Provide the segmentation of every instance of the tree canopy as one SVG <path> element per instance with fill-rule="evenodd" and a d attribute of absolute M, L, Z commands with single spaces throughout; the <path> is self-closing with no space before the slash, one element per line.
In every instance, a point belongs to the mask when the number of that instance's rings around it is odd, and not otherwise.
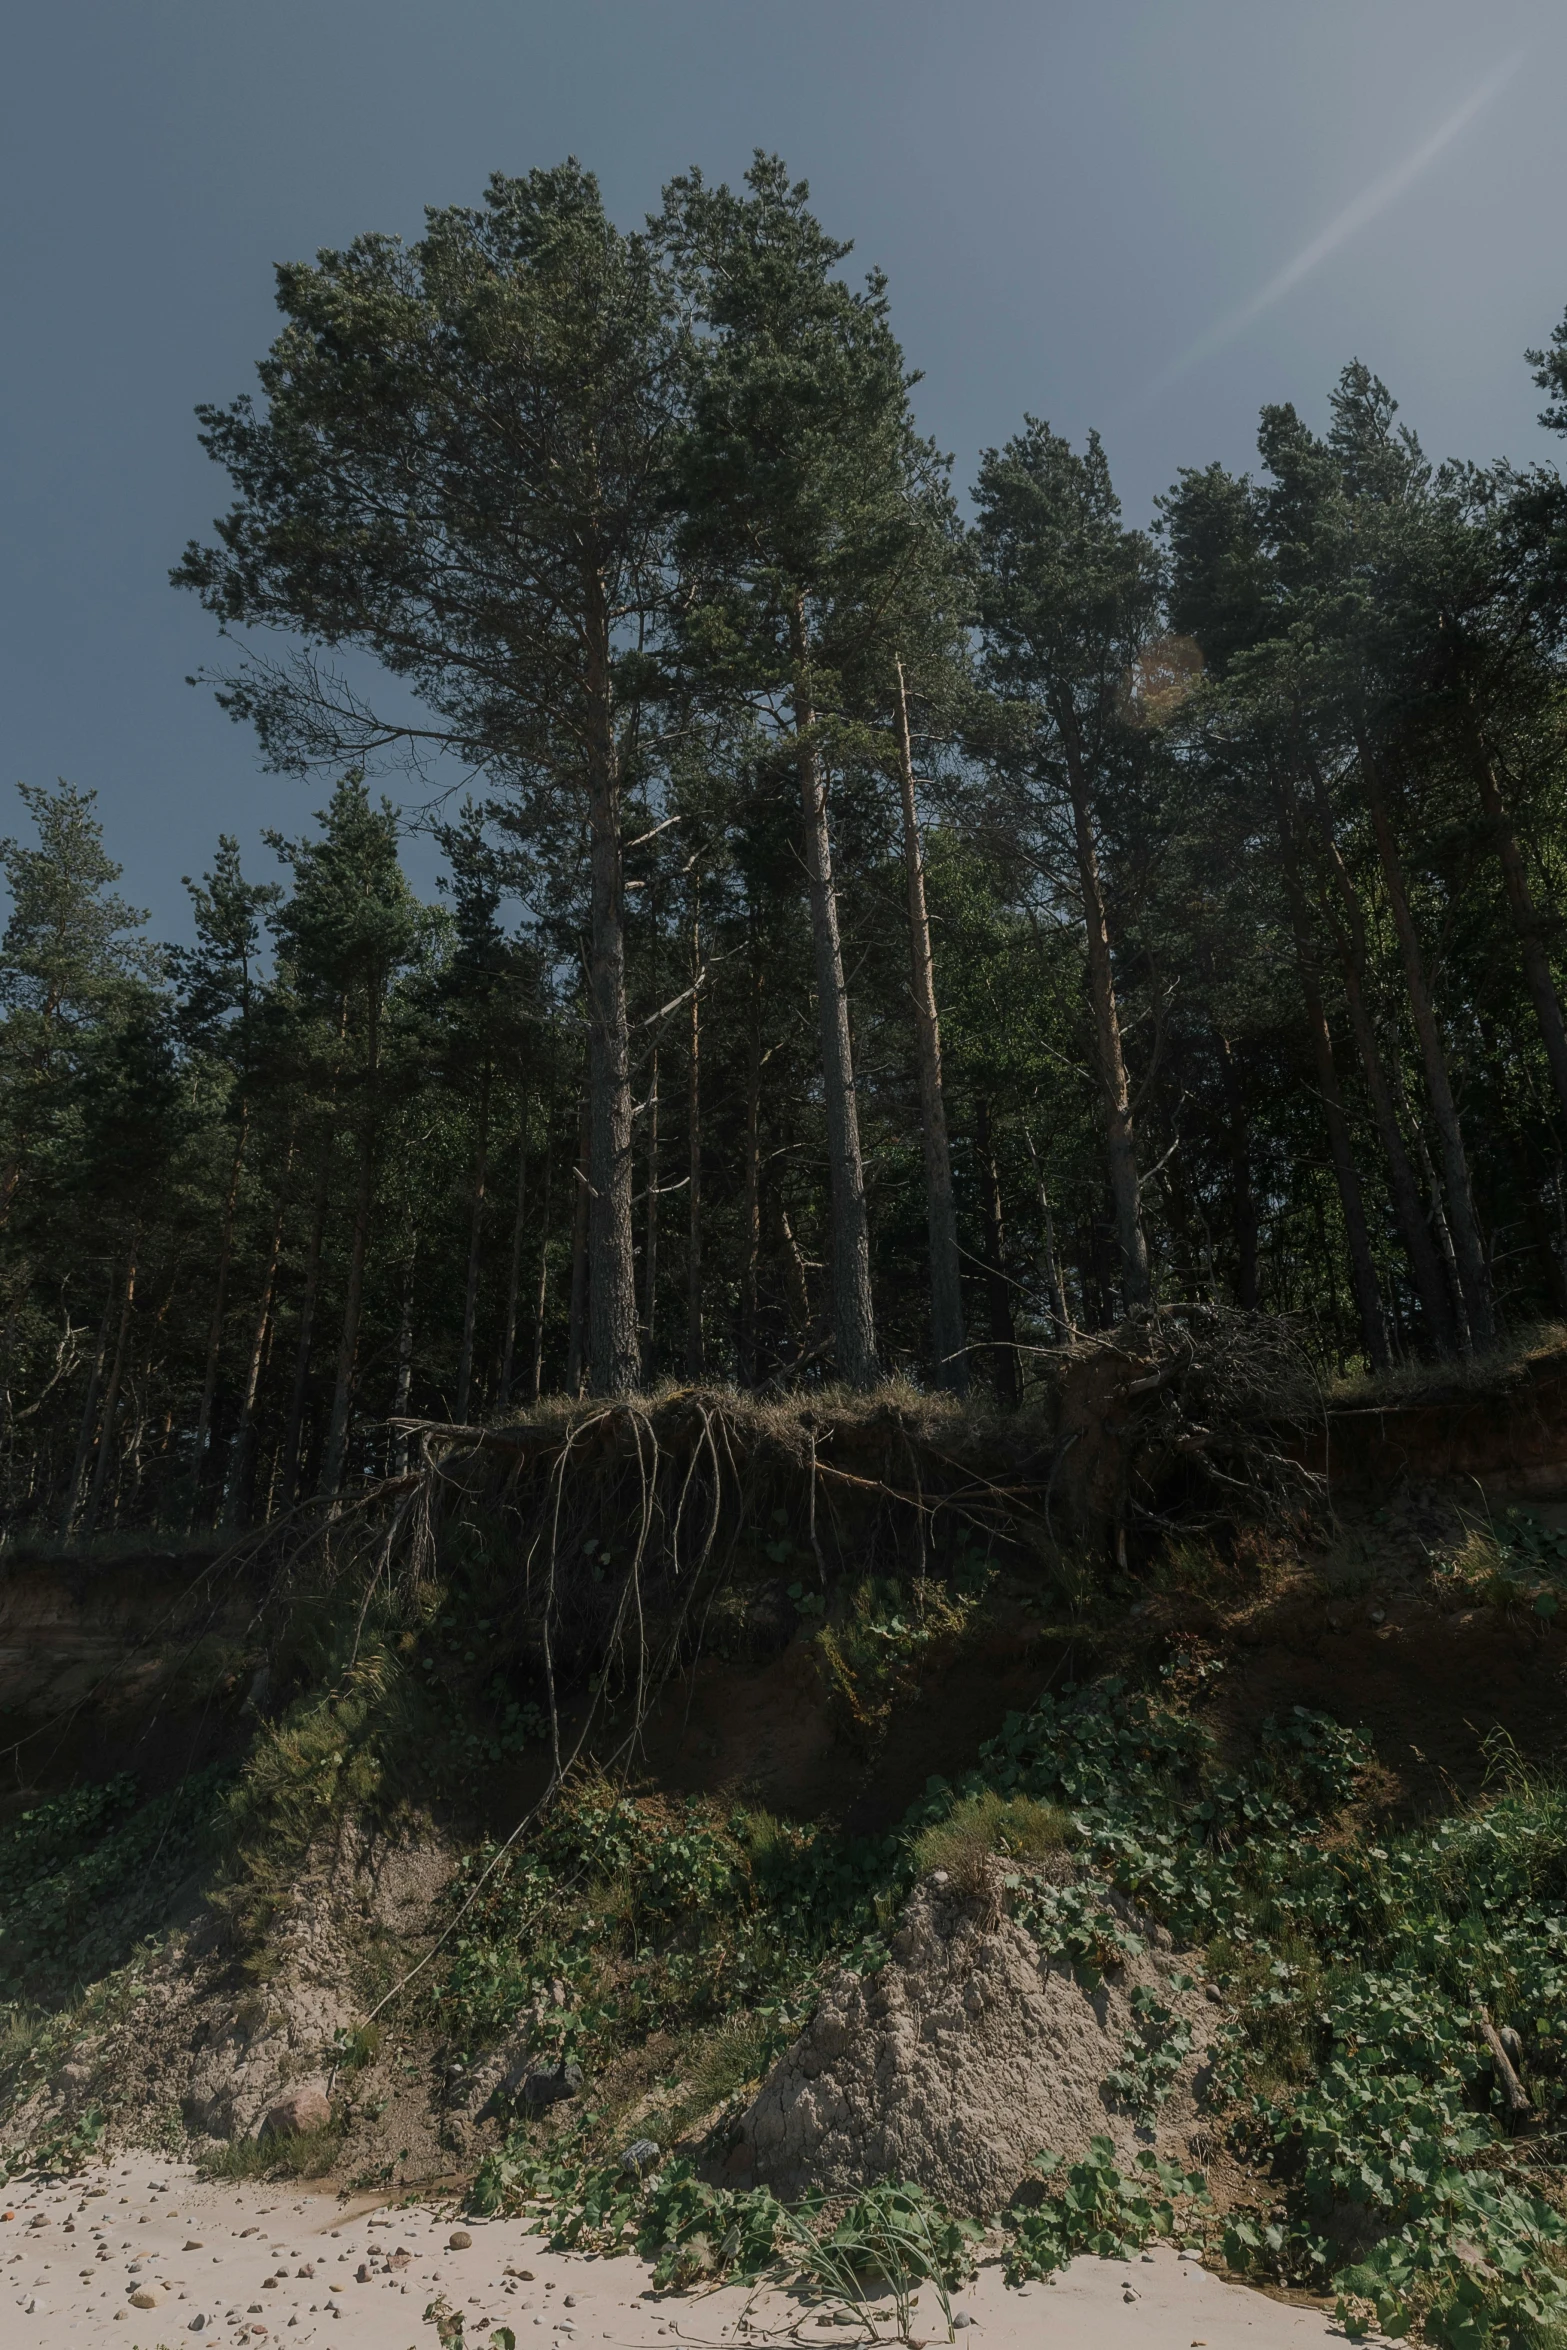
<path fill-rule="evenodd" d="M 773 157 L 733 189 L 684 174 L 640 231 L 620 230 L 579 164 L 491 180 L 480 205 L 432 211 L 415 243 L 375 234 L 277 273 L 281 326 L 251 395 L 200 413 L 232 502 L 175 571 L 233 642 L 217 691 L 275 768 L 320 771 L 328 788 L 302 830 L 269 829 L 262 873 L 224 836 L 190 889 L 193 941 L 149 943 L 89 790 L 26 784 L 0 859 L 11 904 L 0 948 L 0 1476 L 9 1518 L 79 1533 L 114 1523 L 237 1524 L 400 1471 L 412 1421 L 493 1418 L 552 1390 L 622 1394 L 675 1376 L 791 1386 L 939 1380 L 1015 1403 L 1061 1343 L 1186 1298 L 1287 1315 L 1326 1372 L 1468 1355 L 1567 1307 L 1567 1039 L 1561 997 L 1567 816 L 1567 491 L 1556 468 L 1431 460 L 1370 368 L 1353 360 L 1317 409 L 1269 406 L 1248 474 L 1193 456 L 1144 530 L 1127 523 L 1098 437 L 1077 448 L 1034 415 L 980 460 L 967 506 L 917 421 L 889 295 Z M 401 760 L 431 789 L 442 887 L 422 904 L 378 773 Z M 1529 355 L 1551 429 L 1567 433 L 1567 321 Z"/>

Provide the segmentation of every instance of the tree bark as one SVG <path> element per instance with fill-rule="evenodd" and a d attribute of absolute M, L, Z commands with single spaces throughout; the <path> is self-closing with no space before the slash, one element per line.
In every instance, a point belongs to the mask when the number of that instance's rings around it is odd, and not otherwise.
<path fill-rule="evenodd" d="M 400 1307 L 393 1404 L 393 1416 L 399 1420 L 407 1417 L 411 1391 L 414 1325 L 414 1290 L 417 1255 L 416 1244 L 408 1258 Z M 390 1472 L 395 1476 L 406 1473 L 409 1448 L 407 1430 L 399 1430 L 391 1447 Z"/>
<path fill-rule="evenodd" d="M 1048 1190 L 1043 1159 L 1030 1132 L 1026 1137 L 1035 1168 L 1037 1197 L 1040 1214 L 1040 1270 L 1045 1282 L 1048 1310 L 1051 1318 L 1053 1343 L 1061 1343 L 1075 1335 L 1067 1314 L 1065 1294 L 1054 1230 L 1053 1212 Z"/>
<path fill-rule="evenodd" d="M 1346 920 L 1333 926 L 1351 1022 L 1374 1119 L 1387 1163 L 1391 1196 L 1431 1340 L 1439 1355 L 1451 1355 L 1458 1350 L 1458 1334 L 1450 1295 L 1404 1139 L 1362 985 L 1366 959 L 1364 918 L 1355 886 L 1334 837 L 1331 815 L 1319 780 L 1315 783 L 1314 798 L 1329 865 Z"/>
<path fill-rule="evenodd" d="M 222 1505 L 222 1522 L 227 1528 L 242 1523 L 250 1508 L 255 1451 L 254 1413 L 261 1380 L 276 1278 L 284 1235 L 289 1182 L 294 1152 L 294 1131 L 291 1123 L 284 1166 L 279 1183 L 277 1206 L 247 1361 L 246 1376 L 236 1427 L 231 1444 Z"/>
<path fill-rule="evenodd" d="M 529 1387 L 529 1403 L 536 1405 L 540 1399 L 548 1280 L 548 1244 L 552 1162 L 548 1132 L 546 1131 L 538 1268 Z"/>
<path fill-rule="evenodd" d="M 632 1214 L 632 1114 L 628 1020 L 625 990 L 624 902 L 620 824 L 621 785 L 612 700 L 610 627 L 602 577 L 591 575 L 587 607 L 586 734 L 591 877 L 591 914 L 588 980 L 590 1071 L 590 1139 L 586 1171 L 588 1220 L 593 1272 L 588 1298 L 588 1361 L 593 1392 L 610 1396 L 634 1391 L 641 1380 Z"/>
<path fill-rule="evenodd" d="M 581 1394 L 587 1364 L 587 1334 L 591 1271 L 589 1259 L 590 1228 L 588 1167 L 591 1155 L 592 1115 L 590 1095 L 583 1098 L 577 1157 L 573 1171 L 572 1251 L 566 1389 L 572 1396 Z"/>
<path fill-rule="evenodd" d="M 656 1362 L 656 1324 L 660 1199 L 659 1114 L 660 1048 L 655 1040 L 650 1056 L 650 1088 L 647 1110 L 646 1191 L 644 1257 L 643 1378 L 652 1379 Z"/>
<path fill-rule="evenodd" d="M 1443 1044 L 1411 910 L 1388 805 L 1380 762 L 1363 741 L 1359 748 L 1377 846 L 1400 945 L 1410 1005 L 1421 1050 L 1442 1159 L 1449 1221 L 1464 1305 L 1475 1345 L 1484 1349 L 1494 1343 L 1496 1332 L 1489 1271 L 1475 1211 L 1465 1148 Z"/>
<path fill-rule="evenodd" d="M 335 1497 L 340 1488 L 346 1459 L 363 1294 L 364 1274 L 375 1173 L 374 1133 L 368 1131 L 361 1136 L 357 1164 L 348 1274 L 331 1413 L 320 1488 L 324 1497 Z"/>
<path fill-rule="evenodd" d="M 911 986 L 921 1107 L 921 1130 L 925 1174 L 934 1366 L 938 1384 L 959 1395 L 968 1392 L 968 1372 L 955 1201 L 944 1097 L 940 1032 L 904 673 L 901 659 L 897 660 L 897 711 L 905 864 L 911 956 Z"/>
<path fill-rule="evenodd" d="M 1151 1302 L 1149 1258 L 1142 1215 L 1133 1115 L 1115 992 L 1110 936 L 1088 788 L 1075 745 L 1075 729 L 1064 728 L 1077 862 L 1084 914 L 1089 982 L 1102 1096 L 1105 1105 L 1108 1172 L 1121 1260 L 1124 1301 L 1129 1310 Z"/>
<path fill-rule="evenodd" d="M 372 986 L 368 1007 L 364 1105 L 361 1112 L 349 1264 L 333 1400 L 321 1485 L 323 1496 L 335 1497 L 340 1489 L 346 1458 L 362 1306 L 365 1264 L 375 1183 L 379 1104 L 377 1100 L 381 1006 Z"/>
<path fill-rule="evenodd" d="M 702 1146 L 700 1063 L 700 918 L 693 899 L 688 1065 L 688 1218 L 686 1378 L 696 1382 L 704 1376 L 704 1342 L 702 1300 Z"/>
<path fill-rule="evenodd" d="M 482 1257 L 482 1236 L 486 1197 L 489 1105 L 491 1072 L 487 1058 L 482 1066 L 478 1115 L 478 1127 L 462 1329 L 456 1385 L 455 1415 L 460 1424 L 468 1419 L 474 1355 L 478 1291 Z"/>
<path fill-rule="evenodd" d="M 1466 1355 L 1473 1353 L 1473 1336 L 1467 1313 L 1465 1293 L 1452 1234 L 1444 1208 L 1443 1195 L 1419 1117 L 1410 1112 L 1396 1055 L 1390 1065 L 1395 1104 L 1403 1123 L 1411 1134 L 1430 1206 L 1431 1221 L 1447 1279 L 1461 1351 Z"/>
<path fill-rule="evenodd" d="M 285 1507 L 294 1500 L 300 1480 L 300 1460 L 316 1310 L 319 1298 L 321 1269 L 336 1133 L 337 1104 L 348 1029 L 349 1001 L 346 991 L 340 1001 L 338 1029 L 314 1202 L 288 1417 L 284 1437 L 273 1464 L 272 1490 L 280 1486 Z M 269 1489 L 267 1515 L 271 1512 L 272 1493 Z"/>
<path fill-rule="evenodd" d="M 993 1387 L 1000 1402 L 1015 1407 L 1019 1394 L 1015 1332 L 1009 1283 L 1004 1269 L 1004 1230 L 999 1175 L 994 1153 L 989 1103 L 981 1098 L 975 1103 L 975 1136 L 983 1221 Z"/>
<path fill-rule="evenodd" d="M 1473 764 L 1482 810 L 1503 873 L 1504 885 L 1519 942 L 1521 960 L 1561 1112 L 1567 1120 L 1567 1028 L 1517 837 L 1508 816 L 1494 766 L 1477 722 L 1471 712 L 1470 725 Z"/>
<path fill-rule="evenodd" d="M 115 1350 L 103 1401 L 97 1455 L 81 1528 L 81 1538 L 88 1541 L 94 1533 L 114 1447 L 114 1422 L 127 1354 L 136 1281 L 139 1240 L 134 1236 L 128 1253 Z"/>
<path fill-rule="evenodd" d="M 1286 792 L 1280 792 L 1281 861 L 1318 1088 L 1345 1225 L 1353 1287 L 1367 1361 L 1373 1370 L 1387 1369 L 1391 1361 L 1362 1191 L 1336 1071 L 1331 1035 L 1322 995 L 1317 944 L 1311 928 L 1297 862 L 1293 798 Z"/>
<path fill-rule="evenodd" d="M 120 1286 L 116 1269 L 110 1280 L 79 1425 L 77 1441 L 59 1531 L 60 1541 L 69 1540 L 79 1506 L 97 1418 L 97 1405 Z"/>
<path fill-rule="evenodd" d="M 301 1445 L 328 1207 L 334 1135 L 330 1125 L 324 1135 L 313 1205 L 289 1407 L 285 1431 L 274 1473 L 274 1482 L 280 1485 L 284 1506 L 293 1500 L 299 1483 Z"/>
<path fill-rule="evenodd" d="M 742 1379 L 752 1386 L 758 1379 L 758 1280 L 761 1232 L 760 1104 L 762 1055 L 759 1030 L 753 1029 L 748 1052 L 744 1128 L 743 1205 L 743 1247 L 740 1289 L 739 1361 Z"/>
<path fill-rule="evenodd" d="M 248 1104 L 241 1103 L 239 1130 L 225 1200 L 214 1289 L 213 1311 L 209 1328 L 202 1388 L 194 1447 L 193 1486 L 190 1516 L 193 1524 L 197 1512 L 210 1435 L 220 1353 L 227 1280 L 231 1264 L 234 1224 L 248 1133 Z"/>
<path fill-rule="evenodd" d="M 525 1101 L 522 1110 L 516 1199 L 508 1277 L 507 1305 L 497 1404 L 502 1411 L 509 1409 L 514 1366 L 527 1196 L 529 1102 Z"/>
<path fill-rule="evenodd" d="M 1244 1312 L 1258 1309 L 1258 1220 L 1250 1161 L 1244 1096 L 1231 1045 L 1223 1033 L 1215 1033 L 1230 1128 L 1234 1228 L 1237 1257 L 1236 1302 Z"/>
<path fill-rule="evenodd" d="M 806 1266 L 785 1205 L 775 1196 L 775 1208 L 782 1254 L 789 1316 L 795 1330 L 797 1355 L 804 1351 L 810 1340 L 812 1318 Z"/>
<path fill-rule="evenodd" d="M 808 655 L 803 600 L 797 597 L 792 612 L 793 698 L 820 1031 L 829 1167 L 833 1327 L 839 1375 L 850 1388 L 868 1389 L 879 1380 L 871 1280 L 868 1221 L 854 1079 L 850 1025 L 842 959 L 827 813 L 825 780 L 814 737 L 816 718 L 808 682 Z"/>

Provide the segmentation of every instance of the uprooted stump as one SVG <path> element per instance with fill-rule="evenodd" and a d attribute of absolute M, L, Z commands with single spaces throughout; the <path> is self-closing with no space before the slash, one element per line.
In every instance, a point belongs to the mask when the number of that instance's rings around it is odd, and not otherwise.
<path fill-rule="evenodd" d="M 1290 1325 L 1283 1319 L 1206 1305 L 1140 1313 L 1112 1332 L 1063 1349 L 1053 1381 L 1052 1450 L 1045 1511 L 1050 1524 L 1102 1555 L 1109 1548 L 1124 1566 L 1128 1534 L 1140 1530 L 1176 1531 L 1287 1521 L 1311 1506 L 1323 1492 L 1323 1481 L 1305 1466 L 1301 1436 L 1322 1424 L 1324 1408 L 1319 1382 Z"/>
<path fill-rule="evenodd" d="M 886 1966 L 865 1977 L 844 1970 L 827 1983 L 815 2016 L 733 2128 L 721 2174 L 728 2185 L 763 2184 L 787 2200 L 808 2192 L 854 2193 L 882 2179 L 911 2180 L 953 2211 L 980 2216 L 1001 2209 L 1029 2179 L 1042 2150 L 1077 2160 L 1096 2136 L 1111 2135 L 1127 2154 L 1150 2138 L 1184 2158 L 1196 2118 L 1192 2086 L 1205 2062 L 1216 2012 L 1180 1972 L 1167 1935 L 1147 1926 L 1095 1988 L 1087 1988 L 1066 1957 L 1047 1957 L 1013 1917 L 987 1922 L 973 1901 L 926 1879 L 905 1908 Z M 1132 2001 L 1140 1988 L 1183 2024 L 1191 2042 L 1151 2131 L 1110 2084 L 1143 2013 Z M 1135 1924 L 1129 1906 L 1105 1890 L 1123 1920 Z"/>

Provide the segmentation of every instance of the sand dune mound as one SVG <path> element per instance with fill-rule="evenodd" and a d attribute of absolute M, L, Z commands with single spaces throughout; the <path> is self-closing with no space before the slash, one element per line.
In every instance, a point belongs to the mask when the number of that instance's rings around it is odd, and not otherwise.
<path fill-rule="evenodd" d="M 1016 1920 L 939 1882 L 926 1880 L 913 1894 L 893 1938 L 889 1964 L 865 1978 L 843 1971 L 828 1983 L 816 2016 L 776 2067 L 738 2124 L 725 2171 L 730 2184 L 765 2183 L 786 2199 L 813 2189 L 848 2192 L 879 2179 L 912 2180 L 953 2210 L 979 2215 L 996 2212 L 1033 2173 L 1034 2156 L 1045 2149 L 1075 2159 L 1096 2134 L 1109 2134 L 1129 2155 L 1141 2144 L 1184 2157 L 1195 2116 L 1193 2093 L 1219 2015 L 1200 1987 L 1179 1988 L 1184 1971 L 1161 1929 L 1140 1925 L 1141 1948 L 1087 1990 L 1063 1957 L 1050 1958 Z M 1143 2028 L 1132 1994 L 1141 1986 L 1191 2031 L 1191 2047 L 1155 2118 L 1135 2111 L 1107 2081 Z M 1108 1888 L 1093 1889 L 1125 1929 L 1140 1927 L 1126 1903 Z"/>

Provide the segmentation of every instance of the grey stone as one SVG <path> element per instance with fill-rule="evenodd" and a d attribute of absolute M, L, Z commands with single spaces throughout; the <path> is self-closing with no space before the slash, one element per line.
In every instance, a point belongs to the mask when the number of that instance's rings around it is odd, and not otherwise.
<path fill-rule="evenodd" d="M 552 2067 L 532 2070 L 525 2075 L 521 2087 L 522 2101 L 531 2105 L 547 2105 L 577 2096 L 582 2086 L 582 2071 L 579 2062 L 569 2058 Z"/>

